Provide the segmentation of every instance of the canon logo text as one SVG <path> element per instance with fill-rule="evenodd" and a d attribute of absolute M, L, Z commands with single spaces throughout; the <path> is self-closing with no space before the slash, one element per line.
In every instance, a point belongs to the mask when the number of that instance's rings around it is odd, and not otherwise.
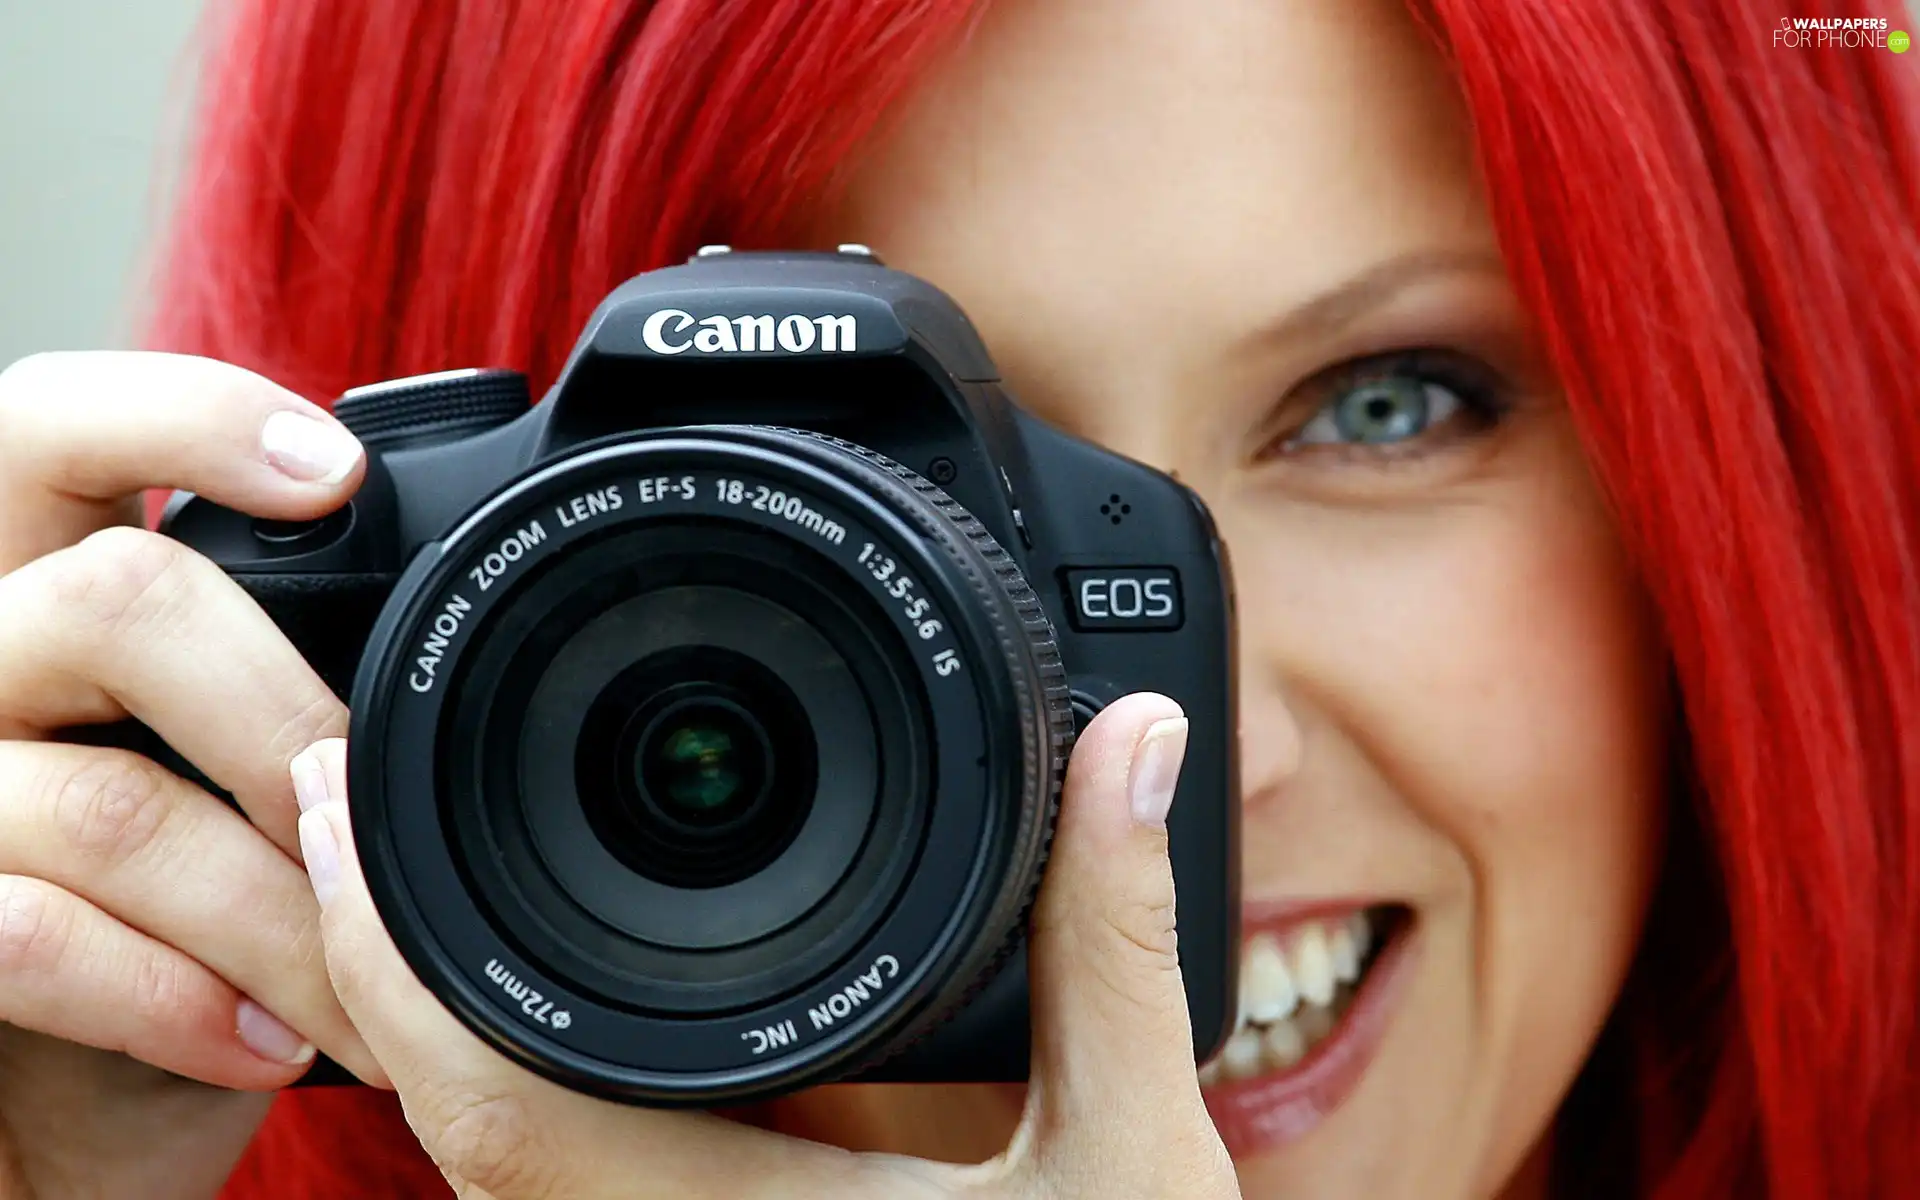
<path fill-rule="evenodd" d="M 856 321 L 852 315 L 803 316 L 795 314 L 782 316 L 760 315 L 697 318 L 682 309 L 662 309 L 651 314 L 642 325 L 642 341 L 653 354 L 677 355 L 690 350 L 700 354 L 720 354 L 781 351 L 797 354 L 811 352 L 853 352 L 856 348 Z"/>

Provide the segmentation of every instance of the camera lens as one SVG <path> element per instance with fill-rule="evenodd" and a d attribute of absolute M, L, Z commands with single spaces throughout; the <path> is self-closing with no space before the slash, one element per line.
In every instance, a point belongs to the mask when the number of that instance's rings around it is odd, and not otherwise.
<path fill-rule="evenodd" d="M 798 699 L 773 671 L 744 654 L 713 644 L 661 650 L 621 673 L 594 701 L 584 719 L 575 757 L 576 782 L 584 814 L 601 844 L 631 869 L 655 881 L 683 888 L 720 888 L 752 877 L 776 859 L 792 842 L 810 812 L 816 780 L 812 728 Z"/>
<path fill-rule="evenodd" d="M 897 1052 L 964 1005 L 1015 948 L 1039 877 L 1072 728 L 1062 668 L 1039 604 L 1007 557 L 965 511 L 893 463 L 824 436 L 750 425 L 652 433 L 588 448 L 509 485 L 446 537 L 398 588 L 356 684 L 354 796 L 370 890 L 396 943 L 418 975 L 472 1029 L 527 1066 L 583 1091 L 646 1104 L 705 1105 L 750 1101 L 841 1077 Z"/>

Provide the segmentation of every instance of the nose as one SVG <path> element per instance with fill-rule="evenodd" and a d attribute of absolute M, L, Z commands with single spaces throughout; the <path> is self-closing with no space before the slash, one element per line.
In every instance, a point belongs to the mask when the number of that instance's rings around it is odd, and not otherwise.
<path fill-rule="evenodd" d="M 1271 670 L 1261 670 L 1257 664 L 1242 663 L 1239 687 L 1240 757 L 1241 793 L 1248 799 L 1268 794 L 1286 784 L 1300 769 L 1303 746 L 1300 723 Z"/>

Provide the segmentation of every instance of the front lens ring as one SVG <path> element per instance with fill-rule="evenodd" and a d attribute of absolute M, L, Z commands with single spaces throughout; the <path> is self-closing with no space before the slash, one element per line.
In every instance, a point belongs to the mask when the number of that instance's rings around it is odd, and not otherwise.
<path fill-rule="evenodd" d="M 457 1016 L 512 1059 L 570 1086 L 608 1097 L 664 1105 L 708 1105 L 773 1094 L 834 1077 L 924 1029 L 969 994 L 1011 947 L 1038 876 L 1071 733 L 1063 676 L 1039 606 L 1002 551 L 935 489 L 874 455 L 812 435 L 752 426 L 644 435 L 594 447 L 505 487 L 410 567 L 375 630 L 354 691 L 353 803 L 371 890 L 401 952 Z M 880 998 L 764 1057 L 769 1026 L 738 1019 L 672 1023 L 616 1012 L 556 985 L 488 929 L 466 896 L 437 820 L 430 766 L 416 753 L 383 753 L 381 748 L 431 746 L 445 699 L 423 650 L 435 637 L 441 659 L 466 652 L 467 619 L 490 604 L 482 583 L 486 555 L 518 536 L 530 561 L 545 558 L 572 539 L 526 546 L 528 519 L 597 488 L 625 487 L 629 497 L 669 478 L 724 485 L 729 477 L 803 498 L 851 539 L 865 539 L 918 580 L 945 619 L 952 655 L 916 664 L 923 686 L 948 678 L 935 661 L 961 664 L 963 688 L 929 688 L 942 748 L 930 838 L 948 852 L 927 858 L 873 943 L 884 948 L 858 975 L 885 979 Z M 784 1011 L 804 1016 L 851 990 L 836 976 L 791 1002 Z M 796 534 L 791 517 L 729 510 L 729 517 Z M 903 638 L 917 637 L 914 623 L 896 612 L 892 625 Z M 891 590 L 860 579 L 878 600 Z"/>

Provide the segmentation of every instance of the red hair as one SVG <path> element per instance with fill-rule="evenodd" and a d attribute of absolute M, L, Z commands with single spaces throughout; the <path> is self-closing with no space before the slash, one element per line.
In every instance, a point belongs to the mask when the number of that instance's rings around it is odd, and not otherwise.
<path fill-rule="evenodd" d="M 1422 0 L 1419 7 L 1453 66 L 1477 131 L 1487 193 L 1514 279 L 1558 366 L 1593 465 L 1663 617 L 1687 734 L 1674 854 L 1631 985 L 1571 1105 L 1562 1161 L 1576 1177 L 1613 1163 L 1629 1194 L 1683 1200 L 1740 1195 L 1792 1200 L 1884 1194 L 1920 1175 L 1920 369 L 1920 69 L 1883 51 L 1774 47 L 1770 19 L 1733 0 Z M 230 0 L 153 321 L 153 345 L 237 361 L 320 400 L 378 377 L 471 365 L 515 366 L 546 386 L 595 302 L 626 276 L 682 258 L 703 241 L 774 245 L 797 226 L 872 128 L 973 18 L 970 0 L 873 5 L 853 0 L 579 0 L 566 4 Z M 283 1098 L 228 1196 L 379 1196 L 365 1147 L 385 1145 L 397 1197 L 439 1178 L 400 1129 L 389 1099 Z"/>
<path fill-rule="evenodd" d="M 1920 1174 L 1920 460 L 1920 70 L 1884 51 L 1775 47 L 1770 17 L 1737 2 L 1623 3 L 1618 0 L 1434 0 L 1433 9 L 1472 112 L 1503 250 L 1524 301 L 1539 317 L 1596 474 L 1611 499 L 1664 621 L 1690 738 L 1692 810 L 1710 848 L 1721 913 L 1655 909 L 1653 952 L 1687 937 L 1695 952 L 1646 957 L 1623 1021 L 1634 1024 L 1641 1191 L 1659 1197 L 1888 1195 Z M 1724 925 L 1721 945 L 1699 945 L 1706 924 Z"/>

